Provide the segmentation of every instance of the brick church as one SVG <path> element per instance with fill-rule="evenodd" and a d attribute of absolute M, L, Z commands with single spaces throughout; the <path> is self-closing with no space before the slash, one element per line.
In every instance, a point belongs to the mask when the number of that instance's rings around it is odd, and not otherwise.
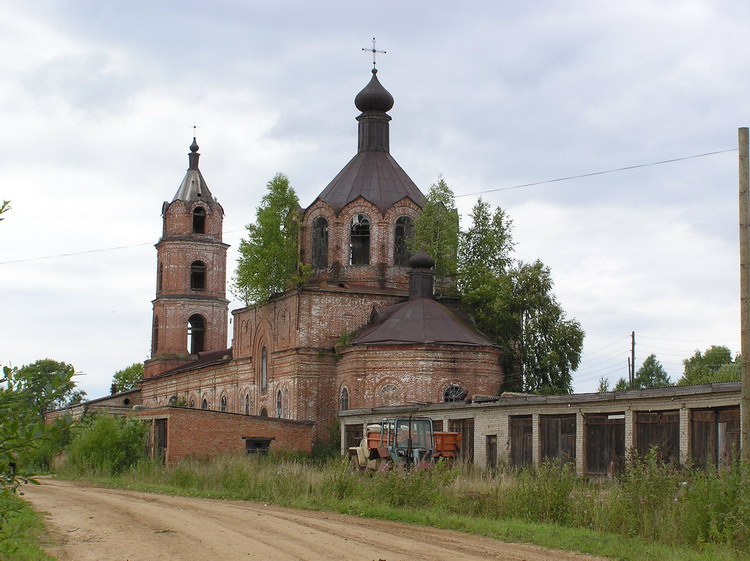
<path fill-rule="evenodd" d="M 223 211 L 200 172 L 198 147 L 195 140 L 190 147 L 189 167 L 172 201 L 162 204 L 163 232 L 157 245 L 156 296 L 153 303 L 151 358 L 145 362 L 145 377 L 140 383 L 141 417 L 157 419 L 159 411 L 183 410 L 182 432 L 162 426 L 164 443 L 191 437 L 190 423 L 197 427 L 210 411 L 212 424 L 237 424 L 236 433 L 249 442 L 277 439 L 277 445 L 284 448 L 283 432 L 296 423 L 309 428 L 301 440 L 322 437 L 342 410 L 469 399 L 476 395 L 499 395 L 503 380 L 500 350 L 455 309 L 433 298 L 433 260 L 422 251 L 409 256 L 407 243 L 426 197 L 389 153 L 389 126 L 393 97 L 379 82 L 375 68 L 368 84 L 356 97 L 359 148 L 354 156 L 300 215 L 299 261 L 312 267 L 312 281 L 263 302 L 233 311 L 231 343 L 228 347 L 227 246 L 222 240 Z"/>

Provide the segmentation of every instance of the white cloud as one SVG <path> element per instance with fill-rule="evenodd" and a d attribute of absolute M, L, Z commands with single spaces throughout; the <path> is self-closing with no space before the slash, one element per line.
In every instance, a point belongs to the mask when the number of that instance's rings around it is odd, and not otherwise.
<path fill-rule="evenodd" d="M 162 201 L 171 199 L 185 171 L 193 122 L 197 123 L 203 175 L 226 210 L 226 240 L 236 247 L 243 226 L 253 218 L 267 181 L 279 170 L 289 175 L 303 205 L 309 204 L 357 150 L 354 96 L 369 80 L 370 58 L 362 50 L 374 34 L 387 54 L 379 57 L 379 78 L 395 97 L 390 136 L 393 156 L 425 191 L 441 172 L 458 195 L 736 147 L 736 131 L 750 116 L 750 62 L 744 54 L 747 2 L 660 2 L 479 3 L 469 7 L 388 1 L 373 6 L 343 1 L 331 4 L 192 2 L 46 3 L 43 10 L 22 4 L 0 7 L 0 47 L 6 55 L 0 63 L 2 199 L 12 199 L 14 209 L 0 225 L 0 263 L 133 244 L 132 248 L 2 265 L 5 321 L 0 330 L 0 363 L 24 364 L 45 356 L 68 361 L 87 373 L 82 384 L 92 395 L 106 391 L 114 371 L 144 358 L 148 352 L 155 263 Z M 600 374 L 624 375 L 630 331 L 638 332 L 638 361 L 653 351 L 678 377 L 681 360 L 697 348 L 724 343 L 737 350 L 736 152 L 604 176 L 485 194 L 489 203 L 507 208 L 514 221 L 519 256 L 527 260 L 541 258 L 551 269 L 561 303 L 587 330 L 586 357 L 577 378 L 579 390 L 592 387 Z M 476 198 L 459 198 L 464 216 Z M 373 8 L 390 16 L 372 18 Z"/>

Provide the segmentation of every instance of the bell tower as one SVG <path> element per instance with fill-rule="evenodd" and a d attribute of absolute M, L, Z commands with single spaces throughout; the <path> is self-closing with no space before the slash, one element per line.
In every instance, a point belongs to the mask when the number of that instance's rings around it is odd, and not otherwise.
<path fill-rule="evenodd" d="M 199 169 L 199 148 L 194 137 L 190 149 L 188 170 L 171 202 L 164 202 L 162 207 L 163 227 L 162 237 L 157 244 L 157 270 L 156 297 L 153 302 L 151 358 L 144 363 L 146 379 L 197 359 L 201 352 L 227 349 L 228 313 L 228 301 L 226 297 L 226 253 L 229 246 L 222 242 L 223 220 L 224 211 L 210 191 Z"/>

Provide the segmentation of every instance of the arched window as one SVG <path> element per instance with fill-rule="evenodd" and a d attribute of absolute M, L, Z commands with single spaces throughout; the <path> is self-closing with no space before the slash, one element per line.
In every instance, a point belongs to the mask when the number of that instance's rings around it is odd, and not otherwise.
<path fill-rule="evenodd" d="M 157 285 L 157 292 L 161 292 L 163 287 L 163 263 L 160 262 L 158 266 Z"/>
<path fill-rule="evenodd" d="M 189 407 L 191 408 L 195 408 L 196 404 L 195 398 L 191 396 L 189 403 Z"/>
<path fill-rule="evenodd" d="M 261 387 L 261 391 L 265 392 L 267 389 L 267 383 L 268 379 L 267 374 L 267 357 L 267 347 L 263 345 L 261 352 L 261 363 L 260 367 Z"/>
<path fill-rule="evenodd" d="M 190 283 L 191 290 L 196 291 L 204 291 L 206 287 L 206 265 L 201 261 L 196 261 L 191 264 Z"/>
<path fill-rule="evenodd" d="M 385 406 L 400 405 L 401 399 L 401 393 L 399 389 L 396 385 L 392 384 L 387 384 L 381 388 L 380 395 L 380 405 Z"/>
<path fill-rule="evenodd" d="M 194 209 L 193 214 L 193 233 L 197 233 L 201 234 L 205 233 L 206 211 L 202 206 L 199 206 Z"/>
<path fill-rule="evenodd" d="M 328 266 L 328 227 L 327 220 L 323 217 L 318 217 L 313 221 L 312 244 L 312 266 L 315 268 L 324 268 Z"/>
<path fill-rule="evenodd" d="M 168 405 L 173 406 L 177 405 L 177 396 L 175 395 L 171 395 L 173 396 L 170 396 L 168 401 Z"/>
<path fill-rule="evenodd" d="M 465 399 L 467 392 L 460 385 L 454 384 L 447 387 L 443 393 L 443 401 L 448 402 L 461 401 Z"/>
<path fill-rule="evenodd" d="M 250 415 L 251 406 L 250 405 L 250 398 L 249 394 L 246 394 L 245 397 L 244 409 L 245 415 Z"/>
<path fill-rule="evenodd" d="M 341 391 L 340 400 L 340 410 L 345 410 L 349 409 L 349 392 L 347 388 L 343 387 Z"/>
<path fill-rule="evenodd" d="M 408 216 L 401 216 L 396 221 L 394 237 L 394 262 L 396 266 L 407 266 L 409 256 L 408 249 L 409 240 L 414 238 L 414 225 L 412 219 Z"/>
<path fill-rule="evenodd" d="M 364 214 L 357 214 L 352 217 L 350 232 L 350 265 L 369 265 L 370 261 L 370 221 L 368 216 Z"/>
<path fill-rule="evenodd" d="M 262 407 L 259 414 L 262 417 L 266 417 L 268 416 L 266 407 Z"/>
<path fill-rule="evenodd" d="M 220 409 L 223 413 L 227 411 L 227 397 L 224 395 L 221 396 L 220 405 Z"/>
<path fill-rule="evenodd" d="M 153 330 L 152 337 L 152 355 L 156 355 L 158 351 L 158 342 L 159 344 L 158 338 L 159 332 L 158 317 L 154 315 L 152 330 Z"/>
<path fill-rule="evenodd" d="M 203 398 L 201 405 L 201 408 L 204 410 L 208 410 L 209 406 L 208 407 L 208 402 L 206 398 Z"/>
<path fill-rule="evenodd" d="M 283 415 L 283 407 L 282 394 L 281 390 L 278 390 L 276 397 L 276 417 L 281 418 Z"/>
<path fill-rule="evenodd" d="M 204 350 L 205 330 L 205 321 L 202 316 L 195 314 L 188 319 L 188 348 L 190 354 L 196 354 Z"/>

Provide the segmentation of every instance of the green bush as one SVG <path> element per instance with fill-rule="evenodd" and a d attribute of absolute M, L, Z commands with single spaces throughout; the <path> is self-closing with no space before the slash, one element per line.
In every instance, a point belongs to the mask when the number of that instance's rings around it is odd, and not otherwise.
<path fill-rule="evenodd" d="M 93 472 L 105 475 L 116 475 L 132 467 L 145 458 L 145 439 L 149 428 L 142 421 L 106 415 L 98 415 L 85 424 L 79 427 L 66 451 L 66 466 L 80 473 Z"/>
<path fill-rule="evenodd" d="M 696 543 L 710 542 L 726 544 L 735 547 L 746 549 L 750 548 L 750 464 L 738 463 L 729 470 L 701 472 L 696 470 L 689 480 L 684 483 L 678 498 L 679 503 L 685 506 L 682 524 L 686 535 L 691 536 L 691 542 Z"/>

